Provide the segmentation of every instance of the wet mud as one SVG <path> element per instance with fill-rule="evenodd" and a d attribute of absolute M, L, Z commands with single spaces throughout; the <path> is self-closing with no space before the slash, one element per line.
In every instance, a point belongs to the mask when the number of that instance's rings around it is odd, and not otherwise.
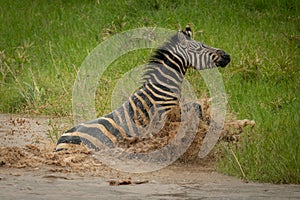
<path fill-rule="evenodd" d="M 141 173 L 135 174 L 118 171 L 110 168 L 101 163 L 93 154 L 93 152 L 81 147 L 54 153 L 55 145 L 47 135 L 53 127 L 46 116 L 37 118 L 5 114 L 0 114 L 0 199 L 77 199 L 81 198 L 96 199 L 300 199 L 300 187 L 296 185 L 280 185 L 245 182 L 239 179 L 217 173 L 214 169 L 214 160 L 212 156 L 202 160 L 195 160 L 195 149 L 203 135 L 199 136 L 198 141 L 180 161 L 160 170 L 148 173 Z M 62 130 L 69 125 L 57 120 Z"/>

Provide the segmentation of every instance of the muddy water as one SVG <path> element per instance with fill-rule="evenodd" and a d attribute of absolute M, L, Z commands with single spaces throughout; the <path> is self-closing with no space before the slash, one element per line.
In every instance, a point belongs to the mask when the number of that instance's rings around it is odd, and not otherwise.
<path fill-rule="evenodd" d="M 47 130 L 51 128 L 48 118 L 31 118 L 12 115 L 0 115 L 0 199 L 78 199 L 82 198 L 93 199 L 300 199 L 300 185 L 280 185 L 256 183 L 246 183 L 236 178 L 223 175 L 218 173 L 213 170 L 213 163 L 209 160 L 198 163 L 189 164 L 177 163 L 173 165 L 156 172 L 141 174 L 128 174 L 114 171 L 98 163 L 90 154 L 86 153 L 76 154 L 70 160 L 70 155 L 56 154 L 51 151 L 53 145 L 46 136 Z"/>

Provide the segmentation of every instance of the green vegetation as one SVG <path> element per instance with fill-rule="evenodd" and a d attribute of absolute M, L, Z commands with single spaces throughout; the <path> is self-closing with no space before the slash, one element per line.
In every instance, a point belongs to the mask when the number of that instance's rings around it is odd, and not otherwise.
<path fill-rule="evenodd" d="M 246 118 L 255 120 L 256 124 L 253 134 L 247 132 L 242 134 L 238 148 L 231 147 L 248 179 L 276 183 L 300 183 L 300 99 L 300 4 L 298 0 L 251 0 L 247 1 L 229 0 L 208 0 L 198 1 L 194 0 L 183 2 L 178 0 L 164 1 L 153 0 L 147 1 L 129 0 L 120 2 L 95 0 L 77 1 L 47 0 L 19 1 L 0 1 L 0 112 L 39 114 L 58 116 L 71 116 L 72 87 L 78 70 L 85 57 L 102 41 L 116 33 L 138 27 L 155 26 L 176 30 L 191 22 L 195 32 L 195 39 L 225 50 L 231 54 L 232 60 L 229 66 L 221 71 L 228 96 L 229 112 L 233 113 L 240 119 Z M 134 66 L 145 63 L 151 52 L 145 50 L 131 53 L 113 64 L 101 79 L 98 85 L 107 86 L 98 89 L 97 106 L 99 115 L 109 111 L 111 89 L 117 78 Z M 230 150 L 225 146 L 219 160 L 218 170 L 233 175 L 240 176 L 240 169 Z M 199 97 L 204 88 L 198 84 L 201 78 L 197 73 L 189 72 L 189 78 L 194 86 L 201 89 L 197 90 Z"/>

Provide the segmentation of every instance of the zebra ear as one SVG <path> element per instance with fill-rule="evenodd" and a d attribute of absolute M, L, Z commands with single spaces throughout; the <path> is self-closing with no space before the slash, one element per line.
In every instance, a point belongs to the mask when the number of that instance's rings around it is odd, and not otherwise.
<path fill-rule="evenodd" d="M 189 25 L 189 23 L 186 27 L 185 34 L 191 38 L 192 38 L 192 31 Z"/>

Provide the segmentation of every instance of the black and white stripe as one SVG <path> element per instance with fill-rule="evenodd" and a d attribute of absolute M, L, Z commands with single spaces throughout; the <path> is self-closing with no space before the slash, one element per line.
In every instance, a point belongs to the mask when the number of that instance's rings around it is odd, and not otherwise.
<path fill-rule="evenodd" d="M 184 78 L 187 69 L 191 67 L 200 70 L 221 66 L 224 67 L 230 62 L 230 56 L 221 50 L 210 47 L 191 39 L 191 31 L 188 25 L 185 31 L 180 31 L 175 35 L 163 46 L 157 50 L 150 60 L 146 68 L 146 71 L 143 77 L 143 86 L 136 92 L 120 107 L 109 114 L 97 119 L 83 123 L 69 130 L 60 137 L 57 144 L 56 150 L 67 149 L 69 144 L 83 144 L 92 149 L 99 150 L 104 146 L 109 147 L 115 147 L 119 141 L 130 138 L 144 136 L 148 130 L 152 127 L 152 123 L 162 120 L 168 112 L 179 104 L 181 92 L 180 88 Z M 201 110 L 201 106 L 197 108 Z"/>

